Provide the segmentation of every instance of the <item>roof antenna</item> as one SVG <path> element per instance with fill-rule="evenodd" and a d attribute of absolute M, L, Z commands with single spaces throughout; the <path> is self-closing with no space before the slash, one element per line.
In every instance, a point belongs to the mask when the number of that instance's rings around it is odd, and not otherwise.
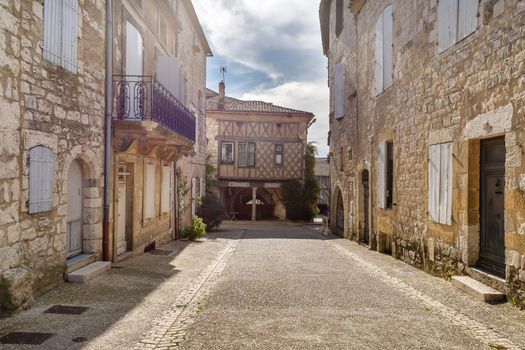
<path fill-rule="evenodd" d="M 228 70 L 226 65 L 222 65 L 221 67 L 220 65 L 220 71 L 222 75 L 222 82 L 226 83 L 225 82 L 225 78 L 227 71 Z"/>

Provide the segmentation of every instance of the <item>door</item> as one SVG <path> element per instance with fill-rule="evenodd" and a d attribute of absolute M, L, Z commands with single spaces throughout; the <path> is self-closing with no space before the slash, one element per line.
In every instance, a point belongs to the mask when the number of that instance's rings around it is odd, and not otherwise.
<path fill-rule="evenodd" d="M 66 252 L 67 258 L 73 257 L 80 254 L 82 251 L 82 238 L 83 216 L 82 196 L 83 190 L 83 176 L 81 167 L 78 161 L 73 161 L 71 164 L 68 175 L 68 187 L 67 218 L 66 247 Z"/>
<path fill-rule="evenodd" d="M 340 191 L 338 191 L 337 199 L 336 226 L 337 230 L 341 236 L 344 232 L 344 210 L 343 199 L 342 195 Z"/>
<path fill-rule="evenodd" d="M 363 211 L 364 215 L 363 228 L 363 242 L 369 245 L 369 175 L 368 170 L 364 170 L 362 174 L 363 196 Z"/>
<path fill-rule="evenodd" d="M 140 32 L 129 22 L 127 22 L 126 29 L 126 55 L 125 62 L 126 66 L 125 72 L 130 85 L 129 88 L 130 99 L 126 102 L 130 104 L 126 110 L 129 110 L 129 116 L 132 118 L 140 118 L 144 116 L 144 106 L 143 101 L 137 101 L 138 97 L 143 96 L 144 91 L 140 91 L 145 88 L 142 83 L 143 67 L 143 41 Z"/>
<path fill-rule="evenodd" d="M 481 141 L 481 147 L 480 210 L 480 251 L 478 263 L 479 267 L 488 272 L 501 277 L 505 278 L 504 209 L 505 169 L 505 146 L 504 137 Z"/>
<path fill-rule="evenodd" d="M 118 168 L 119 173 L 118 174 L 117 202 L 117 235 L 116 239 L 117 251 L 117 256 L 126 252 L 128 247 L 126 236 L 126 227 L 127 217 L 126 218 L 127 211 L 127 199 L 126 192 L 127 194 L 126 170 L 126 166 L 121 164 Z"/>

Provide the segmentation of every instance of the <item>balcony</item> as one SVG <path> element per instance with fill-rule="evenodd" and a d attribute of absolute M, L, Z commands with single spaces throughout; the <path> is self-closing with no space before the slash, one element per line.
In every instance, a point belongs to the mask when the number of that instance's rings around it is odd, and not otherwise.
<path fill-rule="evenodd" d="M 117 143 L 117 149 L 121 151 L 129 147 L 134 140 L 138 140 L 143 153 L 149 153 L 161 149 L 166 153 L 189 154 L 196 137 L 196 119 L 193 113 L 188 109 L 168 90 L 151 76 L 114 76 L 114 88 L 115 104 L 113 116 Z"/>

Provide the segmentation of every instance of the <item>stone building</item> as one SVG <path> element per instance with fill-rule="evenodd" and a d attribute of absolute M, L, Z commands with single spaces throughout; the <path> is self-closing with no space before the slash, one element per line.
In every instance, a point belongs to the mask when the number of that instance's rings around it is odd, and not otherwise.
<path fill-rule="evenodd" d="M 316 162 L 314 171 L 315 175 L 315 178 L 319 185 L 320 190 L 317 202 L 318 207 L 321 215 L 327 215 L 329 211 L 330 199 L 330 166 L 327 157 L 320 157 L 316 158 Z"/>
<path fill-rule="evenodd" d="M 114 63 L 114 93 L 115 99 L 114 126 L 113 199 L 113 256 L 118 260 L 164 243 L 176 236 L 176 227 L 175 215 L 177 211 L 175 166 L 182 168 L 184 174 L 201 174 L 202 165 L 197 166 L 192 163 L 203 164 L 202 158 L 205 129 L 203 108 L 206 58 L 211 52 L 192 5 L 190 1 L 137 1 L 115 0 L 114 5 L 114 48 L 116 53 Z M 184 161 L 176 164 L 182 157 L 187 157 Z M 185 198 L 178 201 L 186 202 L 191 199 Z"/>
<path fill-rule="evenodd" d="M 7 0 L 0 3 L 0 61 L 1 65 L 0 120 L 0 312 L 26 306 L 32 303 L 33 295 L 45 292 L 62 281 L 67 267 L 66 260 L 80 252 L 88 253 L 95 259 L 101 259 L 102 241 L 102 191 L 104 111 L 104 37 L 105 15 L 104 3 L 99 1 L 28 1 Z"/>
<path fill-rule="evenodd" d="M 323 47 L 329 63 L 330 109 L 330 167 L 332 187 L 332 227 L 350 239 L 366 242 L 370 247 L 440 275 L 467 274 L 505 292 L 523 305 L 525 300 L 525 163 L 523 150 L 525 113 L 525 2 L 516 0 L 444 0 L 438 1 L 402 0 L 321 0 L 320 11 Z"/>
<path fill-rule="evenodd" d="M 314 117 L 312 113 L 287 108 L 260 101 L 245 101 L 225 96 L 225 85 L 222 81 L 219 85 L 219 94 L 208 89 L 206 104 L 208 151 L 211 163 L 216 167 L 217 193 L 232 218 L 247 220 L 272 219 L 285 219 L 286 211 L 280 193 L 281 184 L 286 181 L 303 179 L 304 167 L 304 157 L 308 126 Z"/>

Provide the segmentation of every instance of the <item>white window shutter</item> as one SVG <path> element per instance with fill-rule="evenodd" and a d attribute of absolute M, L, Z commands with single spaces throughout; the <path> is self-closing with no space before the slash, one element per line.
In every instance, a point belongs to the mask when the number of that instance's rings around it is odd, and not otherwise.
<path fill-rule="evenodd" d="M 340 63 L 335 65 L 335 117 L 338 119 L 344 117 L 345 113 L 345 68 L 344 64 Z"/>
<path fill-rule="evenodd" d="M 34 213 L 50 211 L 52 209 L 53 197 L 53 161 L 54 157 L 52 149 L 42 146 L 36 146 L 29 151 L 29 192 L 28 211 L 30 214 Z"/>
<path fill-rule="evenodd" d="M 78 9 L 77 0 L 62 0 L 63 7 L 62 14 L 63 12 L 62 19 L 62 67 L 74 73 L 77 73 L 77 33 Z"/>
<path fill-rule="evenodd" d="M 155 217 L 155 172 L 156 167 L 155 164 L 145 164 L 144 188 L 145 186 L 144 195 L 144 202 L 143 215 L 145 219 L 147 219 Z"/>
<path fill-rule="evenodd" d="M 440 145 L 431 145 L 429 149 L 429 158 L 428 173 L 429 177 L 428 192 L 429 197 L 428 200 L 428 207 L 429 215 L 432 220 L 436 222 L 439 220 L 439 205 L 440 183 L 440 168 L 441 164 L 440 157 Z"/>
<path fill-rule="evenodd" d="M 477 15 L 479 4 L 479 0 L 459 0 L 458 17 L 458 30 L 457 39 L 458 41 L 463 39 L 472 33 L 477 29 L 478 25 L 478 19 Z"/>
<path fill-rule="evenodd" d="M 180 65 L 179 59 L 175 57 L 159 55 L 157 58 L 157 63 L 156 72 L 157 80 L 177 98 L 179 93 Z"/>
<path fill-rule="evenodd" d="M 378 166 L 378 202 L 379 208 L 386 208 L 386 175 L 387 177 L 386 170 L 386 160 L 387 146 L 384 142 L 379 145 Z"/>
<path fill-rule="evenodd" d="M 458 9 L 458 0 L 439 0 L 438 19 L 438 52 L 442 52 L 449 48 L 456 42 L 457 38 L 457 31 Z"/>
<path fill-rule="evenodd" d="M 385 89 L 391 86 L 393 81 L 393 5 L 388 5 L 385 9 L 383 13 L 383 75 L 383 86 Z"/>
<path fill-rule="evenodd" d="M 384 49 L 383 40 L 383 14 L 381 14 L 377 20 L 375 28 L 375 79 L 376 93 L 379 94 L 383 91 L 383 47 Z"/>
<path fill-rule="evenodd" d="M 206 185 L 205 178 L 201 178 L 200 181 L 201 181 L 200 188 L 201 193 L 200 191 L 200 194 L 202 198 L 205 195 L 206 191 Z"/>
<path fill-rule="evenodd" d="M 142 37 L 140 33 L 130 22 L 126 22 L 126 58 L 125 62 L 126 66 L 125 68 L 126 75 L 137 75 L 141 76 L 143 73 L 143 41 Z"/>
<path fill-rule="evenodd" d="M 440 144 L 441 148 L 441 152 L 440 184 L 439 223 L 451 225 L 451 210 L 452 188 L 452 160 L 451 143 Z"/>
<path fill-rule="evenodd" d="M 61 25 L 62 19 L 62 1 L 44 1 L 44 30 L 43 53 L 43 58 L 57 65 L 61 65 L 61 57 L 62 51 L 61 47 L 62 37 L 62 29 Z"/>
<path fill-rule="evenodd" d="M 162 166 L 162 181 L 161 204 L 161 213 L 165 213 L 170 211 L 171 203 L 171 194 L 172 184 L 171 167 L 167 166 Z"/>

